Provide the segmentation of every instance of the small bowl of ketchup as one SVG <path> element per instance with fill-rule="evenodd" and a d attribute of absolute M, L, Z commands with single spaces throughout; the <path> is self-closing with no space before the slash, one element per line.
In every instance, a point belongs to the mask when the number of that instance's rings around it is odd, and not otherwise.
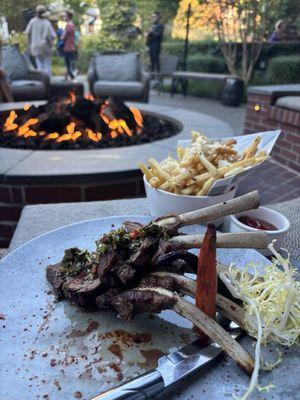
<path fill-rule="evenodd" d="M 231 216 L 230 227 L 230 232 L 251 232 L 259 230 L 263 230 L 267 232 L 270 244 L 275 238 L 276 240 L 274 248 L 279 249 L 282 245 L 283 241 L 290 227 L 290 223 L 288 219 L 280 213 L 271 209 L 264 207 L 260 207 L 257 209 L 247 211 Z M 266 250 L 262 250 L 261 253 L 265 255 L 271 255 L 271 253 L 268 249 Z"/>

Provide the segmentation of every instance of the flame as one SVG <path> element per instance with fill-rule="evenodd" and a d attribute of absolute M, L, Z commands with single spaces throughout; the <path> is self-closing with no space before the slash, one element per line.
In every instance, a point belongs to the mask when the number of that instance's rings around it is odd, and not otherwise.
<path fill-rule="evenodd" d="M 59 143 L 63 141 L 70 140 L 72 139 L 72 134 L 68 133 L 67 134 L 63 134 L 63 135 L 58 137 L 57 140 L 58 144 Z"/>
<path fill-rule="evenodd" d="M 120 122 L 121 127 L 122 127 L 128 136 L 132 136 L 132 132 L 129 128 L 126 122 L 126 121 L 121 119 Z"/>
<path fill-rule="evenodd" d="M 14 122 L 17 117 L 17 115 L 15 111 L 11 111 L 4 124 L 4 131 L 10 131 L 18 128 L 18 124 L 14 123 Z"/>
<path fill-rule="evenodd" d="M 18 134 L 18 136 L 22 136 L 26 134 L 30 129 L 28 126 L 24 125 L 21 125 L 23 126 L 19 127 L 18 132 L 17 136 Z"/>
<path fill-rule="evenodd" d="M 134 117 L 135 121 L 140 128 L 144 127 L 143 126 L 143 118 L 140 112 L 137 108 L 133 107 L 130 107 L 130 111 L 131 111 Z"/>
<path fill-rule="evenodd" d="M 37 136 L 37 133 L 36 132 L 32 130 L 28 130 L 24 135 L 25 138 L 29 137 L 33 137 Z"/>
<path fill-rule="evenodd" d="M 108 125 L 108 127 L 112 130 L 117 129 L 118 125 L 119 125 L 118 120 L 114 119 L 110 121 Z"/>
<path fill-rule="evenodd" d="M 19 127 L 17 135 L 19 136 L 23 136 L 28 137 L 27 135 L 30 130 L 30 126 L 33 125 L 34 125 L 40 121 L 36 118 L 30 118 L 30 119 L 26 121 L 23 125 Z M 33 132 L 32 129 L 31 132 Z M 30 136 L 32 136 L 33 135 L 29 135 Z M 35 134 L 34 136 L 36 136 Z"/>
<path fill-rule="evenodd" d="M 59 137 L 59 134 L 56 132 L 52 133 L 49 133 L 46 137 L 45 135 L 45 140 L 56 139 Z"/>
<path fill-rule="evenodd" d="M 74 141 L 78 139 L 82 134 L 80 131 L 77 131 L 73 133 L 72 136 L 72 140 L 74 140 Z"/>
<path fill-rule="evenodd" d="M 102 138 L 102 134 L 99 132 L 96 133 L 91 130 L 92 129 L 87 128 L 86 131 L 87 134 L 90 139 L 95 142 L 99 142 Z"/>
<path fill-rule="evenodd" d="M 114 130 L 112 130 L 110 134 L 112 139 L 116 138 L 118 135 L 118 133 Z"/>
<path fill-rule="evenodd" d="M 107 116 L 103 115 L 102 118 L 104 122 L 108 125 L 110 122 L 109 118 Z"/>
<path fill-rule="evenodd" d="M 89 139 L 95 142 L 99 142 L 102 138 L 102 132 L 95 132 L 91 129 L 88 128 L 84 129 L 79 122 L 75 119 L 65 126 L 63 133 L 54 132 L 48 133 L 47 132 L 38 130 L 39 118 L 30 118 L 24 121 L 20 126 L 16 121 L 18 117 L 16 111 L 11 111 L 6 119 L 4 123 L 3 131 L 15 131 L 16 136 L 27 138 L 38 136 L 42 137 L 46 140 L 55 140 L 59 143 L 64 141 L 71 140 L 76 141 L 79 137 L 83 137 L 85 140 Z M 99 110 L 99 115 L 110 130 L 108 134 L 112 140 L 124 134 L 131 136 L 135 133 L 140 133 L 143 126 L 143 118 L 139 110 L 134 107 L 129 107 L 136 124 L 135 130 L 131 130 L 127 124 L 126 120 L 121 118 L 119 119 L 113 118 L 113 109 L 111 110 L 109 105 L 109 101 L 105 100 L 102 104 Z M 54 113 L 64 112 L 62 111 L 68 108 L 62 104 L 70 104 L 76 102 L 76 96 L 74 92 L 70 90 L 68 98 L 54 104 Z M 90 93 L 84 97 L 89 100 L 93 101 L 95 99 Z M 23 108 L 27 112 L 31 106 L 29 103 L 25 103 Z M 35 129 L 34 131 L 34 125 L 37 125 Z M 77 128 L 75 124 L 79 124 Z"/>
<path fill-rule="evenodd" d="M 88 94 L 83 97 L 86 99 L 92 101 L 94 101 L 95 98 L 94 97 L 92 94 Z"/>
<path fill-rule="evenodd" d="M 69 135 L 70 134 L 72 135 L 74 133 L 76 124 L 74 122 L 70 122 L 67 126 L 66 129 Z"/>
<path fill-rule="evenodd" d="M 76 99 L 76 96 L 74 92 L 72 91 L 69 92 L 70 101 L 72 104 L 75 103 Z"/>

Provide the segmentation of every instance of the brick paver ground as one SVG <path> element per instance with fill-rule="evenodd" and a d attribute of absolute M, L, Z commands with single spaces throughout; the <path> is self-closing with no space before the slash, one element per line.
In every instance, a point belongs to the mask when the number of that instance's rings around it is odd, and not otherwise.
<path fill-rule="evenodd" d="M 256 189 L 260 192 L 261 205 L 281 202 L 299 197 L 300 197 L 300 174 L 296 173 L 275 161 L 270 160 L 264 163 L 264 167 L 244 179 L 239 186 L 238 190 L 238 194 L 242 194 L 250 191 Z"/>

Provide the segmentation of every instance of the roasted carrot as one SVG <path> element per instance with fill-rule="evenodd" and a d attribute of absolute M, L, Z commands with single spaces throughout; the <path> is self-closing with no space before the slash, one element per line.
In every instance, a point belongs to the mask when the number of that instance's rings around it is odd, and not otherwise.
<path fill-rule="evenodd" d="M 197 273 L 196 292 L 196 306 L 211 318 L 215 319 L 216 313 L 217 280 L 216 259 L 216 229 L 214 225 L 209 224 L 199 253 Z M 208 345 L 209 338 L 200 330 L 194 327 L 194 332 L 202 337 L 203 345 Z"/>

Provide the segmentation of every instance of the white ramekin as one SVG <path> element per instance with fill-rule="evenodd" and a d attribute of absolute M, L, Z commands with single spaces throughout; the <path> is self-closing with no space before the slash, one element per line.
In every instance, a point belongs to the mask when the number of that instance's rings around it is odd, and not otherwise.
<path fill-rule="evenodd" d="M 266 230 L 270 244 L 275 238 L 276 240 L 274 247 L 278 250 L 282 245 L 283 241 L 290 227 L 290 223 L 288 219 L 280 213 L 271 209 L 264 207 L 258 207 L 260 208 L 247 211 L 231 216 L 230 227 L 230 232 L 254 232 L 259 230 L 248 226 L 239 221 L 238 218 L 242 216 L 247 216 L 260 219 L 264 221 L 268 222 L 275 226 L 278 230 Z M 270 250 L 261 250 L 260 252 L 264 255 L 270 256 L 271 254 Z"/>
<path fill-rule="evenodd" d="M 172 213 L 177 214 L 192 211 L 216 204 L 233 199 L 236 191 L 236 187 L 233 188 L 228 192 L 221 195 L 211 196 L 196 196 L 180 195 L 172 193 L 159 189 L 152 188 L 144 176 L 144 183 L 149 206 L 150 212 L 152 216 L 160 216 L 172 214 Z M 223 222 L 222 218 L 217 220 L 212 221 L 217 227 Z"/>

